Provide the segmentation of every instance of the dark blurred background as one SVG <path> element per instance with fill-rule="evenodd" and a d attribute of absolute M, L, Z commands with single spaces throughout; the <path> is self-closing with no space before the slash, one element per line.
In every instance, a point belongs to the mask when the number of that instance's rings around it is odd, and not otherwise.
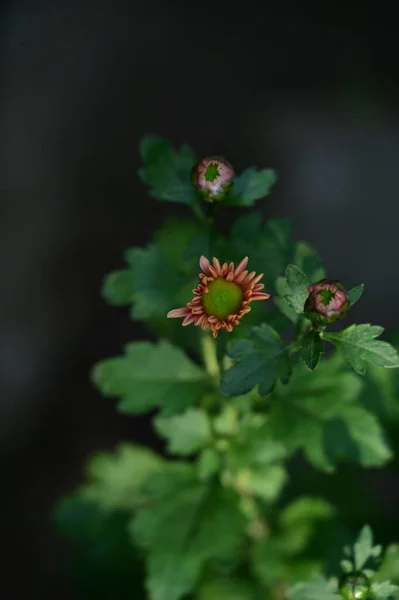
<path fill-rule="evenodd" d="M 261 204 L 265 215 L 293 217 L 297 236 L 313 244 L 324 258 L 329 275 L 341 278 L 350 287 L 364 281 L 367 291 L 357 308 L 357 321 L 375 321 L 392 331 L 399 330 L 397 299 L 399 288 L 399 177 L 399 73 L 396 20 L 384 10 L 358 9 L 357 3 L 303 2 L 188 3 L 135 0 L 14 0 L 2 5 L 0 17 L 0 254 L 2 289 L 0 300 L 0 444 L 2 455 L 2 491 L 0 498 L 3 550 L 2 586 L 13 585 L 11 597 L 72 598 L 60 570 L 66 547 L 53 531 L 48 515 L 55 500 L 82 481 L 85 459 L 95 449 L 111 447 L 122 438 L 152 443 L 147 422 L 117 416 L 113 401 L 102 399 L 90 384 L 88 373 L 93 362 L 119 352 L 123 343 L 146 335 L 140 324 L 129 322 L 127 311 L 106 306 L 99 294 L 103 274 L 122 265 L 122 252 L 127 246 L 144 244 L 166 214 L 186 213 L 178 205 L 162 204 L 148 197 L 136 174 L 139 163 L 137 148 L 140 138 L 149 133 L 161 134 L 176 144 L 190 143 L 200 155 L 223 153 L 239 170 L 249 165 L 276 168 L 279 178 L 271 196 Z M 375 485 L 391 498 L 390 511 L 399 505 L 398 479 L 388 473 L 378 475 Z"/>

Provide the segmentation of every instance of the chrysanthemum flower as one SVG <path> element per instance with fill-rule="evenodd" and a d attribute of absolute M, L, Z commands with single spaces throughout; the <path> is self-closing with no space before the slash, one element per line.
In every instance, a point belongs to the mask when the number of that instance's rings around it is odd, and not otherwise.
<path fill-rule="evenodd" d="M 206 201 L 211 202 L 222 200 L 231 187 L 234 176 L 234 171 L 232 167 L 226 160 L 221 157 L 214 156 L 203 159 L 194 166 L 192 173 L 193 182 Z"/>
<path fill-rule="evenodd" d="M 214 338 L 216 338 L 220 329 L 224 328 L 231 332 L 234 326 L 239 324 L 242 317 L 252 309 L 249 305 L 252 301 L 269 299 L 270 295 L 261 291 L 265 286 L 259 283 L 264 274 L 257 275 L 253 272 L 249 273 L 245 269 L 248 262 L 248 257 L 244 258 L 235 269 L 234 263 L 220 265 L 218 258 L 213 258 L 213 266 L 206 257 L 201 256 L 199 263 L 202 271 L 199 275 L 200 281 L 197 287 L 193 291 L 195 298 L 184 307 L 172 310 L 168 313 L 167 318 L 184 318 L 183 326 L 191 324 L 200 325 L 203 329 L 210 328 Z"/>

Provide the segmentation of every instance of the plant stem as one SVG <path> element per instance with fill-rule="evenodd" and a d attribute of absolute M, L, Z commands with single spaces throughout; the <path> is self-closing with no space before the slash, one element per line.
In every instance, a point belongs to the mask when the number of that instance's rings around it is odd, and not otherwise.
<path fill-rule="evenodd" d="M 208 331 L 204 331 L 201 336 L 201 347 L 203 360 L 205 368 L 208 374 L 218 382 L 220 375 L 220 369 L 219 367 L 216 349 L 216 345 L 215 341 L 212 336 Z"/>

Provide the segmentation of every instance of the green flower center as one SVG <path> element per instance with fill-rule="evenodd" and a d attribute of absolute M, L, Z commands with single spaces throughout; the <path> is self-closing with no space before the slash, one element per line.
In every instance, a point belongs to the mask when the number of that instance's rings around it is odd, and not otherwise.
<path fill-rule="evenodd" d="M 243 292 L 240 286 L 233 282 L 221 278 L 217 278 L 208 285 L 208 293 L 202 295 L 202 303 L 206 313 L 209 316 L 215 316 L 220 320 L 225 320 L 229 315 L 238 313 L 241 307 L 243 296 Z"/>
<path fill-rule="evenodd" d="M 328 306 L 330 302 L 335 296 L 334 292 L 330 290 L 325 290 L 323 289 L 318 291 L 319 296 L 321 297 L 321 301 L 324 306 Z"/>
<path fill-rule="evenodd" d="M 206 169 L 204 176 L 206 181 L 212 182 L 216 180 L 219 176 L 219 172 L 218 165 L 215 163 L 210 163 Z"/>

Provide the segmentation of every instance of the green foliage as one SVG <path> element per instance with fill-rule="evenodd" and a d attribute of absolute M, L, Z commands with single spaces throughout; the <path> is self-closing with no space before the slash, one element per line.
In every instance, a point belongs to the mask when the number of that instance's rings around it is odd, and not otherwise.
<path fill-rule="evenodd" d="M 231 553 L 232 548 L 239 549 L 240 541 L 245 532 L 246 521 L 239 508 L 236 496 L 231 493 L 211 484 L 197 482 L 194 469 L 186 465 L 179 465 L 180 469 L 166 470 L 160 478 L 155 474 L 147 492 L 153 493 L 154 502 L 151 506 L 139 510 L 133 520 L 131 530 L 134 541 L 147 550 L 147 589 L 152 600 L 176 600 L 193 590 L 199 579 L 202 570 L 211 559 L 219 558 Z"/>
<path fill-rule="evenodd" d="M 319 362 L 321 356 L 324 352 L 324 345 L 319 332 L 313 329 L 306 333 L 303 337 L 301 341 L 301 357 L 303 361 L 310 370 L 314 370 L 317 366 Z"/>
<path fill-rule="evenodd" d="M 168 451 L 172 454 L 189 455 L 197 452 L 212 441 L 211 422 L 206 412 L 200 409 L 190 408 L 183 414 L 167 417 L 158 416 L 154 422 L 155 428 L 160 435 L 168 440 Z"/>
<path fill-rule="evenodd" d="M 265 323 L 252 329 L 250 340 L 242 340 L 233 345 L 229 352 L 229 356 L 238 363 L 223 373 L 221 388 L 222 392 L 227 395 L 238 396 L 246 393 L 258 386 L 260 395 L 267 395 L 273 388 L 278 378 L 284 383 L 288 382 L 291 372 L 290 362 L 285 345 L 276 331 Z"/>
<path fill-rule="evenodd" d="M 156 136 L 148 136 L 141 141 L 140 148 L 140 155 L 144 165 L 138 172 L 142 181 L 150 187 L 150 195 L 160 200 L 189 204 L 193 203 L 196 194 L 191 182 L 191 172 L 196 160 L 195 153 L 187 146 L 182 146 L 179 151 L 175 150 L 168 141 Z"/>
<path fill-rule="evenodd" d="M 337 333 L 324 333 L 323 338 L 339 347 L 349 365 L 359 374 L 365 374 L 367 363 L 370 363 L 380 367 L 391 368 L 399 368 L 399 356 L 395 348 L 387 342 L 374 339 L 381 335 L 384 329 L 379 326 L 375 326 L 368 324 L 361 325 L 353 325 L 344 330 Z"/>
<path fill-rule="evenodd" d="M 348 291 L 348 295 L 350 304 L 350 306 L 352 306 L 359 300 L 363 293 L 364 289 L 364 284 L 361 284 L 353 288 Z"/>
<path fill-rule="evenodd" d="M 153 344 L 149 342 L 138 342 L 127 345 L 123 356 L 104 360 L 95 366 L 92 374 L 93 380 L 104 396 L 120 398 L 118 408 L 121 412 L 129 414 L 139 414 L 159 407 L 165 415 L 180 413 L 200 399 L 210 387 L 210 382 L 208 374 L 191 361 L 183 352 L 166 341 L 162 341 L 157 344 Z"/>
<path fill-rule="evenodd" d="M 289 385 L 285 387 L 281 386 L 273 395 L 270 402 L 269 425 L 274 437 L 284 443 L 289 451 L 294 452 L 301 448 L 307 458 L 316 468 L 332 472 L 338 461 L 342 459 L 358 462 L 364 466 L 378 466 L 385 463 L 390 458 L 391 454 L 381 427 L 375 417 L 357 402 L 362 385 L 357 376 L 345 371 L 339 358 L 325 360 L 319 367 L 317 377 L 303 368 L 296 369 Z"/>
<path fill-rule="evenodd" d="M 235 177 L 232 190 L 231 195 L 226 198 L 226 203 L 232 205 L 248 207 L 253 206 L 256 201 L 268 195 L 272 186 L 276 181 L 276 175 L 274 171 L 269 169 L 258 170 L 251 166 L 239 175 Z"/>
<path fill-rule="evenodd" d="M 139 146 L 143 164 L 138 173 L 153 198 L 187 205 L 195 218 L 170 218 L 158 229 L 147 247 L 127 249 L 124 266 L 104 277 L 102 297 L 113 306 L 129 306 L 131 319 L 142 321 L 158 342 L 134 341 L 126 346 L 123 355 L 104 359 L 94 366 L 91 378 L 103 396 L 116 398 L 119 411 L 129 415 L 156 412 L 152 419 L 154 430 L 165 443 L 165 458 L 144 447 L 126 442 L 114 450 L 94 454 L 89 461 L 85 482 L 58 504 L 54 512 L 55 527 L 72 544 L 74 580 L 78 581 L 84 598 L 148 597 L 152 600 L 349 600 L 391 600 L 399 597 L 399 546 L 392 545 L 385 553 L 374 543 L 371 528 L 365 525 L 352 546 L 346 546 L 339 569 L 338 549 L 352 538 L 349 529 L 360 516 L 352 486 L 366 485 L 356 467 L 382 467 L 394 454 L 382 425 L 386 425 L 394 442 L 399 416 L 399 358 L 394 345 L 376 339 L 384 328 L 368 324 L 354 325 L 334 333 L 327 332 L 323 322 L 315 329 L 303 313 L 309 285 L 326 277 L 320 257 L 308 243 L 293 240 L 291 221 L 277 217 L 263 221 L 262 214 L 248 209 L 270 192 L 277 177 L 272 170 L 250 168 L 235 176 L 232 187 L 218 204 L 205 204 L 192 183 L 192 169 L 197 159 L 188 145 L 177 149 L 161 137 L 147 136 Z M 249 257 L 247 272 L 263 273 L 262 283 L 275 302 L 252 302 L 251 310 L 231 332 L 220 330 L 216 341 L 198 326 L 182 327 L 180 320 L 167 318 L 168 311 L 188 305 L 199 280 L 199 256 L 235 264 Z M 226 204 L 246 209 L 223 233 L 216 230 L 215 219 Z M 220 281 L 214 288 L 212 302 L 201 299 L 208 316 L 216 316 L 217 293 L 227 285 Z M 360 298 L 364 288 L 362 284 L 348 291 L 351 308 Z M 324 357 L 324 341 L 332 342 L 339 351 Z M 234 288 L 235 311 L 244 291 Z M 339 503 L 339 511 L 331 503 L 331 498 Z M 340 510 L 353 501 L 349 511 Z"/>

